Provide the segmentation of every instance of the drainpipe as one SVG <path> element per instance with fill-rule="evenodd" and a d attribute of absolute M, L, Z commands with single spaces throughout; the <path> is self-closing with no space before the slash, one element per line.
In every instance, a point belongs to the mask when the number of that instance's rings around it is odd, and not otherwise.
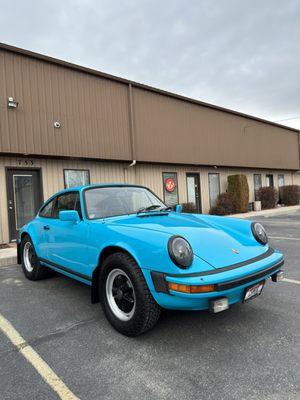
<path fill-rule="evenodd" d="M 124 167 L 124 182 L 128 182 L 128 170 L 136 165 L 136 158 L 135 160 L 136 154 L 135 132 L 134 115 L 133 93 L 132 83 L 129 83 L 128 88 L 129 117 L 129 134 L 131 150 L 132 160 L 131 164 L 126 167 Z M 132 177 L 135 184 L 135 173 L 134 171 L 134 176 Z"/>
<path fill-rule="evenodd" d="M 131 161 L 133 162 L 127 167 L 129 168 L 134 167 L 136 164 L 136 160 Z"/>

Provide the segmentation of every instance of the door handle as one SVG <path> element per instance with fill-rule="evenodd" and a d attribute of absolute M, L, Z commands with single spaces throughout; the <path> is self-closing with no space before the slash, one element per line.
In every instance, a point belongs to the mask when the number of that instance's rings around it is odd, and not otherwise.
<path fill-rule="evenodd" d="M 50 227 L 47 225 L 46 225 L 42 227 L 44 228 L 42 229 L 46 230 L 50 230 Z"/>

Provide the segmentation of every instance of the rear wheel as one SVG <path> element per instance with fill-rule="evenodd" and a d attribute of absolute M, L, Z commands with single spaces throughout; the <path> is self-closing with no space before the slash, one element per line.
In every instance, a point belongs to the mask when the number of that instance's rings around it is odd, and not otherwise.
<path fill-rule="evenodd" d="M 111 255 L 105 259 L 101 269 L 100 280 L 100 294 L 102 306 L 105 314 L 112 326 L 121 333 L 127 336 L 137 336 L 151 329 L 157 322 L 159 318 L 161 309 L 152 297 L 142 272 L 137 264 L 128 254 L 119 252 Z"/>
<path fill-rule="evenodd" d="M 38 280 L 50 277 L 52 275 L 52 271 L 48 268 L 44 266 L 41 266 L 38 260 L 34 247 L 33 243 L 30 237 L 27 234 L 22 240 L 21 244 L 22 266 L 23 271 L 25 276 L 30 280 Z"/>

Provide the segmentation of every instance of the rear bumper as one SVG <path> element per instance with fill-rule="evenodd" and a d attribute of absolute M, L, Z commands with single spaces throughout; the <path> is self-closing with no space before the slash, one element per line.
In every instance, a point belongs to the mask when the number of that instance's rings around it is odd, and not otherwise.
<path fill-rule="evenodd" d="M 245 290 L 248 287 L 275 275 L 280 270 L 284 263 L 283 256 L 277 252 L 273 252 L 272 255 L 257 262 L 249 264 L 243 267 L 221 272 L 216 271 L 212 274 L 206 275 L 200 273 L 192 276 L 188 274 L 184 274 L 180 276 L 170 276 L 159 272 L 149 271 L 152 283 L 152 293 L 154 298 L 163 308 L 172 309 L 201 310 L 210 308 L 210 301 L 223 297 L 227 297 L 229 304 L 232 304 L 243 301 Z M 185 293 L 169 290 L 168 286 L 168 282 L 172 282 L 185 285 L 202 285 L 212 284 L 216 287 L 213 292 L 203 293 Z"/>

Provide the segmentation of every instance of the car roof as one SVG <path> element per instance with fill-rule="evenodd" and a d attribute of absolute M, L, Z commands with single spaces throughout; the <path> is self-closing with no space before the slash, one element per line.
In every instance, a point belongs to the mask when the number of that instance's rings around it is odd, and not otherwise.
<path fill-rule="evenodd" d="M 94 184 L 84 185 L 72 187 L 65 189 L 62 190 L 52 195 L 50 198 L 52 198 L 58 195 L 63 194 L 69 192 L 77 191 L 81 191 L 86 190 L 92 188 L 113 187 L 135 187 L 146 188 L 145 186 L 132 184 L 116 183 L 98 183 Z"/>

